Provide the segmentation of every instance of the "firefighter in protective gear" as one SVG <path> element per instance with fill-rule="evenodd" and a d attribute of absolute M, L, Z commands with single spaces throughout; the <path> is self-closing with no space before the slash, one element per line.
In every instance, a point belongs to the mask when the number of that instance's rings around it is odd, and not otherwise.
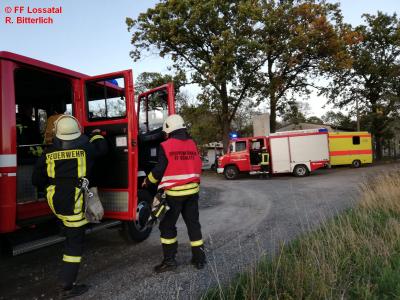
<path fill-rule="evenodd" d="M 163 130 L 169 138 L 161 144 L 158 163 L 147 176 L 143 183 L 143 187 L 158 184 L 158 190 L 162 190 L 165 192 L 168 205 L 170 208 L 166 213 L 159 226 L 162 246 L 164 258 L 161 264 L 155 267 L 156 273 L 172 270 L 178 266 L 175 257 L 178 247 L 176 223 L 181 213 L 186 225 L 191 244 L 192 254 L 192 263 L 196 268 L 200 269 L 204 268 L 206 261 L 199 218 L 199 211 L 198 207 L 200 176 L 201 172 L 201 161 L 196 144 L 190 137 L 187 132 L 183 119 L 178 115 L 171 115 L 165 121 L 163 125 Z"/>
<path fill-rule="evenodd" d="M 61 115 L 55 123 L 55 135 L 52 145 L 45 151 L 36 164 L 32 177 L 32 183 L 39 187 L 45 187 L 47 192 L 46 197 L 51 210 L 61 222 L 62 232 L 65 236 L 64 251 L 62 266 L 60 277 L 63 290 L 63 297 L 67 298 L 76 296 L 85 293 L 89 288 L 83 284 L 76 284 L 77 274 L 82 257 L 85 229 L 87 222 L 84 213 L 84 200 L 80 185 L 83 178 L 90 178 L 93 165 L 96 158 L 107 153 L 107 143 L 103 136 L 97 133 L 90 138 L 81 134 L 80 124 L 74 117 L 67 115 Z"/>

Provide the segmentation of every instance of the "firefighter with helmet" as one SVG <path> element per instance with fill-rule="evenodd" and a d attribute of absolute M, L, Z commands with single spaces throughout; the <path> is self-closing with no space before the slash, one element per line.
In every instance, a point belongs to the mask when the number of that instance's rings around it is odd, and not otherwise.
<path fill-rule="evenodd" d="M 173 270 L 177 268 L 177 263 L 175 259 L 178 247 L 176 223 L 181 213 L 186 225 L 191 244 L 192 256 L 191 263 L 198 269 L 204 268 L 206 261 L 199 217 L 198 201 L 199 197 L 199 189 L 201 169 L 201 161 L 196 144 L 191 138 L 187 132 L 185 124 L 181 116 L 175 114 L 169 116 L 165 121 L 163 125 L 163 130 L 167 135 L 168 139 L 161 144 L 158 163 L 152 170 L 145 179 L 142 186 L 147 187 L 158 184 L 158 191 L 163 190 L 166 195 L 166 200 L 170 208 L 165 214 L 159 225 L 161 236 L 161 241 L 164 259 L 159 265 L 155 266 L 154 270 L 158 273 Z"/>
<path fill-rule="evenodd" d="M 90 179 L 92 167 L 96 158 L 107 153 L 107 143 L 103 136 L 99 134 L 99 130 L 94 130 L 90 139 L 81 133 L 81 128 L 77 119 L 69 115 L 61 115 L 54 124 L 55 136 L 52 144 L 42 155 L 37 162 L 32 177 L 32 183 L 39 187 L 46 187 L 46 197 L 51 210 L 61 222 L 62 232 L 65 236 L 64 251 L 60 276 L 63 298 L 70 298 L 85 293 L 89 288 L 83 284 L 76 284 L 77 274 L 82 257 L 85 229 L 88 220 L 85 218 L 84 197 L 82 190 L 82 180 L 86 177 Z"/>

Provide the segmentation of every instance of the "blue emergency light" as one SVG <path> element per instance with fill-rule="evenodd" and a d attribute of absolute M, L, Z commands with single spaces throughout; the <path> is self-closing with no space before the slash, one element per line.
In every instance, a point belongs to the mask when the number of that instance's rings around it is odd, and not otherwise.
<path fill-rule="evenodd" d="M 105 80 L 108 82 L 114 85 L 119 86 L 117 80 L 115 79 L 108 79 L 110 80 Z"/>
<path fill-rule="evenodd" d="M 238 133 L 236 132 L 230 132 L 229 135 L 230 139 L 234 139 L 238 138 Z"/>
<path fill-rule="evenodd" d="M 317 131 L 322 132 L 328 132 L 328 129 L 326 128 L 321 128 Z"/>

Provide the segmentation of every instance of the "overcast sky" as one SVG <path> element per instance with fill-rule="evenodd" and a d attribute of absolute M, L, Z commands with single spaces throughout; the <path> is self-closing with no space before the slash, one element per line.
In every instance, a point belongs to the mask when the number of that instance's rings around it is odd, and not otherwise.
<path fill-rule="evenodd" d="M 0 5 L 0 51 L 8 51 L 35 58 L 90 75 L 96 75 L 126 69 L 133 69 L 135 76 L 143 72 L 154 72 L 167 73 L 169 61 L 151 54 L 139 62 L 133 62 L 129 55 L 131 47 L 130 40 L 130 34 L 125 23 L 125 17 L 135 18 L 139 13 L 144 11 L 159 1 L 153 0 L 120 0 L 116 1 L 96 0 L 60 0 L 56 1 L 44 0 L 1 0 Z M 379 10 L 387 13 L 400 12 L 400 0 L 341 0 L 341 6 L 345 20 L 353 25 L 359 25 L 362 21 L 360 16 L 364 13 L 375 13 Z M 5 17 L 32 16 L 40 16 L 26 13 L 28 5 L 31 9 L 40 7 L 63 6 L 62 14 L 52 16 L 54 24 L 5 24 Z M 312 98 L 310 102 L 311 106 L 311 113 L 320 117 L 326 109 L 321 108 L 325 99 Z M 13 11 L 16 6 L 24 6 L 24 14 L 6 13 L 7 8 L 11 7 Z"/>

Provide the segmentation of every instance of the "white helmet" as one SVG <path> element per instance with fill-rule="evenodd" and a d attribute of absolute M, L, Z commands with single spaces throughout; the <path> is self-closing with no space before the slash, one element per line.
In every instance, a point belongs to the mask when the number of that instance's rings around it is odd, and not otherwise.
<path fill-rule="evenodd" d="M 81 136 L 81 130 L 79 122 L 76 118 L 70 115 L 61 115 L 56 121 L 54 125 L 55 134 L 58 139 L 63 140 L 73 140 Z"/>
<path fill-rule="evenodd" d="M 186 126 L 183 119 L 180 115 L 174 114 L 169 116 L 168 116 L 166 120 L 164 121 L 163 126 L 163 131 L 168 134 L 174 131 L 179 129 L 186 128 Z"/>

